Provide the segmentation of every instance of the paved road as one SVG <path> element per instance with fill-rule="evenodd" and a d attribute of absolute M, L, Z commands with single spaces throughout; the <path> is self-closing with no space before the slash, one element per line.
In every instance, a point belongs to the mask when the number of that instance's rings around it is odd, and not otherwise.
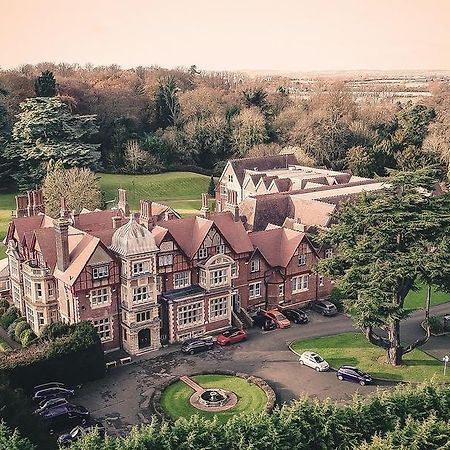
<path fill-rule="evenodd" d="M 105 379 L 89 383 L 83 387 L 75 400 L 88 408 L 97 419 L 104 420 L 111 434 L 122 433 L 130 429 L 132 425 L 145 422 L 151 414 L 149 407 L 150 398 L 154 390 L 170 377 L 188 375 L 203 371 L 224 369 L 244 372 L 264 378 L 274 388 L 279 403 L 287 403 L 304 395 L 308 395 L 323 399 L 329 398 L 341 402 L 349 401 L 355 393 L 367 394 L 379 388 L 385 388 L 393 384 L 380 382 L 374 386 L 361 387 L 355 383 L 338 383 L 334 372 L 318 373 L 311 369 L 298 364 L 296 355 L 289 351 L 288 344 L 297 339 L 335 334 L 355 330 L 352 321 L 344 315 L 332 318 L 325 318 L 310 312 L 310 324 L 293 326 L 289 329 L 265 332 L 255 329 L 250 330 L 249 341 L 231 347 L 221 348 L 217 347 L 212 351 L 192 356 L 181 354 L 177 346 L 172 346 L 146 356 L 130 365 L 112 369 Z M 406 338 L 415 338 L 421 334 L 420 324 L 423 314 L 414 314 L 404 326 Z M 438 346 L 438 353 L 446 346 L 450 350 L 450 337 L 433 339 L 427 346 L 427 350 L 432 352 L 434 347 Z M 437 313 L 448 309 L 447 305 L 447 309 L 438 307 Z"/>

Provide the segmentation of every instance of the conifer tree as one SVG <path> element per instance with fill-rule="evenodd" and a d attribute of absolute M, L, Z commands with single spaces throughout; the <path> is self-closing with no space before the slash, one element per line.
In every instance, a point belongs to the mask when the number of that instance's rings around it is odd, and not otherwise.
<path fill-rule="evenodd" d="M 35 93 L 37 97 L 53 97 L 57 95 L 56 81 L 52 72 L 48 70 L 45 70 L 35 79 L 34 86 Z"/>

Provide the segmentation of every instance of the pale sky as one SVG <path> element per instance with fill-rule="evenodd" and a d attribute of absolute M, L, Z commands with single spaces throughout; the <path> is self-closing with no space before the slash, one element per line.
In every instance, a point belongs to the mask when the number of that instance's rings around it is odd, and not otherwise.
<path fill-rule="evenodd" d="M 49 61 L 100 65 L 117 64 L 123 67 L 158 65 L 168 67 L 197 65 L 199 69 L 222 70 L 266 69 L 287 71 L 358 70 L 450 70 L 450 0 L 178 0 L 0 0 L 0 68 L 11 68 L 22 64 Z"/>

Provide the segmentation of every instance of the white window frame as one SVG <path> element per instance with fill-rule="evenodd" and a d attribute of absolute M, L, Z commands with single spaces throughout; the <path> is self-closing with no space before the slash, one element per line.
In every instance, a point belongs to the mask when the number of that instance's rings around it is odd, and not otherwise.
<path fill-rule="evenodd" d="M 37 312 L 38 322 L 39 327 L 44 326 L 45 324 L 45 317 L 43 312 Z"/>
<path fill-rule="evenodd" d="M 222 195 L 226 195 L 227 193 L 227 188 L 225 184 L 221 183 L 220 186 L 220 194 Z"/>
<path fill-rule="evenodd" d="M 107 265 L 100 265 L 102 266 L 98 266 L 92 267 L 92 275 L 93 279 L 100 279 L 105 278 L 109 276 L 109 266 Z"/>
<path fill-rule="evenodd" d="M 306 254 L 299 254 L 298 257 L 298 265 L 301 266 L 306 265 Z"/>
<path fill-rule="evenodd" d="M 26 318 L 27 320 L 30 324 L 32 329 L 34 329 L 35 322 L 35 318 L 34 311 L 29 305 L 26 305 Z"/>
<path fill-rule="evenodd" d="M 113 340 L 112 319 L 109 317 L 105 317 L 107 318 L 104 318 L 92 320 L 92 323 L 95 329 L 100 338 L 101 342 L 107 342 Z"/>
<path fill-rule="evenodd" d="M 103 287 L 103 288 L 92 289 L 90 292 L 90 299 L 91 307 L 95 308 L 96 307 L 101 307 L 106 305 L 110 303 L 110 293 L 108 288 L 107 287 Z"/>
<path fill-rule="evenodd" d="M 43 296 L 43 292 L 42 283 L 38 282 L 35 283 L 36 293 L 36 297 L 38 298 L 42 298 Z"/>
<path fill-rule="evenodd" d="M 143 311 L 145 312 L 136 313 L 136 322 L 139 323 L 143 322 L 148 321 L 151 319 L 151 311 Z"/>
<path fill-rule="evenodd" d="M 171 254 L 167 254 L 165 255 L 160 255 L 158 259 L 158 262 L 159 266 L 169 266 L 173 264 L 173 255 Z"/>
<path fill-rule="evenodd" d="M 10 267 L 11 275 L 16 276 L 16 278 L 19 274 L 19 263 L 16 259 L 12 258 L 11 257 L 9 261 L 10 263 Z"/>
<path fill-rule="evenodd" d="M 261 282 L 256 282 L 254 283 L 250 283 L 249 286 L 249 299 L 261 298 Z"/>
<path fill-rule="evenodd" d="M 239 275 L 239 265 L 237 261 L 234 261 L 232 265 L 231 266 L 231 278 L 237 278 Z"/>
<path fill-rule="evenodd" d="M 178 307 L 177 312 L 177 321 L 178 329 L 185 329 L 196 325 L 203 324 L 204 320 L 204 301 L 198 301 L 200 302 L 195 302 L 184 305 Z"/>
<path fill-rule="evenodd" d="M 301 292 L 304 292 L 309 290 L 309 274 L 305 274 L 297 276 L 291 278 L 292 286 L 292 292 L 293 294 Z"/>
<path fill-rule="evenodd" d="M 26 277 L 23 278 L 24 286 L 24 293 L 28 298 L 32 298 L 32 283 L 30 279 Z"/>
<path fill-rule="evenodd" d="M 233 183 L 234 179 L 232 174 L 229 174 L 228 177 L 228 182 Z"/>
<path fill-rule="evenodd" d="M 135 303 L 143 303 L 149 300 L 149 293 L 148 286 L 139 286 L 141 287 L 137 287 L 133 288 L 133 293 L 132 302 Z"/>
<path fill-rule="evenodd" d="M 208 248 L 200 248 L 198 251 L 198 259 L 204 259 L 208 257 Z"/>
<path fill-rule="evenodd" d="M 132 263 L 132 276 L 138 276 L 146 272 L 145 265 L 143 261 L 138 261 L 140 262 L 136 262 Z"/>
<path fill-rule="evenodd" d="M 173 274 L 173 281 L 174 289 L 180 289 L 191 285 L 191 275 L 190 271 L 184 271 L 182 272 L 177 272 Z"/>
<path fill-rule="evenodd" d="M 319 275 L 318 279 L 319 283 L 319 287 L 323 287 L 324 285 L 324 277 L 323 275 Z"/>
<path fill-rule="evenodd" d="M 250 262 L 250 269 L 251 273 L 258 272 L 260 269 L 260 260 L 258 259 L 252 259 Z"/>
<path fill-rule="evenodd" d="M 324 253 L 324 257 L 327 258 L 331 258 L 333 255 L 333 250 L 332 248 L 328 248 L 326 249 L 325 249 Z"/>
<path fill-rule="evenodd" d="M 279 297 L 283 297 L 284 295 L 284 284 L 279 284 L 278 287 L 278 295 Z"/>
<path fill-rule="evenodd" d="M 55 284 L 53 282 L 49 282 L 47 287 L 48 289 L 48 295 L 49 297 L 53 297 L 55 292 L 54 290 L 55 288 Z"/>
<path fill-rule="evenodd" d="M 210 286 L 212 287 L 216 287 L 223 286 L 228 284 L 228 272 L 227 268 L 222 268 L 218 269 L 211 269 L 210 272 Z"/>
<path fill-rule="evenodd" d="M 216 247 L 216 253 L 219 254 L 225 254 L 226 248 L 224 244 L 221 244 Z"/>
<path fill-rule="evenodd" d="M 226 296 L 224 297 L 220 297 L 214 298 L 209 300 L 209 315 L 210 321 L 214 321 L 221 320 L 228 317 L 229 303 L 228 297 Z"/>

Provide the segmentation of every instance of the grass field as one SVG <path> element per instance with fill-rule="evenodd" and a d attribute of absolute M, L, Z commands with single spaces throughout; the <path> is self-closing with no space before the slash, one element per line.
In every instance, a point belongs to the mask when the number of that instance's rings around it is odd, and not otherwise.
<path fill-rule="evenodd" d="M 215 413 L 197 410 L 189 403 L 189 399 L 194 391 L 182 381 L 178 381 L 168 387 L 163 393 L 161 397 L 161 406 L 168 415 L 174 419 L 181 417 L 190 417 L 196 414 L 209 419 L 216 417 L 219 421 L 224 422 L 234 415 L 245 412 L 260 412 L 264 410 L 267 402 L 267 398 L 265 392 L 257 386 L 249 383 L 244 379 L 226 375 L 200 375 L 191 377 L 204 388 L 220 388 L 234 392 L 238 397 L 238 402 L 236 406 L 223 412 Z"/>
<path fill-rule="evenodd" d="M 408 295 L 405 300 L 405 309 L 411 310 L 424 308 L 427 294 L 427 287 L 424 285 L 420 285 L 418 290 L 414 291 L 410 291 Z M 448 302 L 450 302 L 450 294 L 438 290 L 435 287 L 432 291 L 431 305 L 433 306 Z"/>
<path fill-rule="evenodd" d="M 441 362 L 420 350 L 416 349 L 404 356 L 404 365 L 400 367 L 394 367 L 386 363 L 386 351 L 370 344 L 362 334 L 351 332 L 342 334 L 318 338 L 309 339 L 293 342 L 292 349 L 299 353 L 307 350 L 316 351 L 327 360 L 331 367 L 336 369 L 344 364 L 356 366 L 369 373 L 374 377 L 409 382 L 422 382 L 434 378 L 438 381 L 444 381 L 450 382 L 450 373 L 447 373 L 445 380 L 443 376 L 443 366 Z"/>
<path fill-rule="evenodd" d="M 151 175 L 141 175 L 99 174 L 100 189 L 105 192 L 106 201 L 117 200 L 117 188 L 127 189 L 131 210 L 139 210 L 139 200 L 144 199 L 152 200 L 167 204 L 177 210 L 182 216 L 194 215 L 201 208 L 201 193 L 207 192 L 209 184 L 209 176 L 186 172 L 175 172 Z M 11 212 L 15 207 L 15 193 L 0 194 L 0 242 L 4 238 L 8 223 L 11 218 Z M 5 256 L 5 247 L 0 243 L 0 259 Z"/>

